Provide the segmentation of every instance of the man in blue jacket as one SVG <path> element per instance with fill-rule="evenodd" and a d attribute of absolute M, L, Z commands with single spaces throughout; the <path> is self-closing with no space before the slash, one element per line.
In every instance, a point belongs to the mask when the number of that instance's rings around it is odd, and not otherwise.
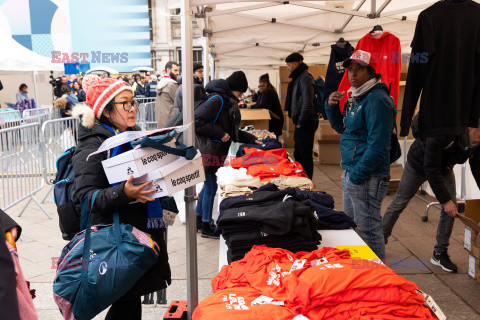
<path fill-rule="evenodd" d="M 386 195 L 390 178 L 390 161 L 391 135 L 393 131 L 395 121 L 396 109 L 387 86 L 380 81 L 382 75 L 376 74 L 375 68 L 376 64 L 371 53 L 360 50 L 356 50 L 343 64 L 347 70 L 349 80 L 352 86 L 347 93 L 349 98 L 342 113 L 339 107 L 339 102 L 343 96 L 344 92 L 335 92 L 331 94 L 326 102 L 325 107 L 329 122 L 336 131 L 342 134 L 340 144 L 343 173 L 342 177 L 343 207 L 344 212 L 354 220 L 358 227 L 358 233 L 380 259 L 385 259 L 385 248 L 382 225 L 381 204 Z"/>

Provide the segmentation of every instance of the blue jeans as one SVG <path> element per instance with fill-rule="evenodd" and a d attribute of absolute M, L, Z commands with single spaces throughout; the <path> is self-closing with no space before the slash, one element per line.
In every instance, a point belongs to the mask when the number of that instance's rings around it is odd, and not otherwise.
<path fill-rule="evenodd" d="M 344 171 L 342 178 L 343 204 L 343 211 L 354 220 L 358 227 L 357 232 L 360 236 L 380 259 L 385 259 L 385 249 L 381 211 L 381 204 L 387 193 L 389 184 L 386 180 L 387 175 L 373 175 L 366 181 L 358 185 L 352 183 L 349 179 L 349 173 Z"/>
<path fill-rule="evenodd" d="M 215 174 L 208 174 L 207 172 L 205 181 L 199 196 L 199 200 L 197 201 L 196 210 L 196 215 L 202 217 L 202 222 L 210 222 L 212 219 L 212 213 L 214 201 L 218 186 L 217 183 Z"/>

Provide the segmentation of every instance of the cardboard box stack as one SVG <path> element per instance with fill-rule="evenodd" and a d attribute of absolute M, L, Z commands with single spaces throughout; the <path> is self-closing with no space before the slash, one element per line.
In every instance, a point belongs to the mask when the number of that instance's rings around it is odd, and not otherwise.
<path fill-rule="evenodd" d="M 460 215 L 459 219 L 463 222 L 465 226 L 464 243 L 464 247 L 469 254 L 469 275 L 480 283 L 480 225 L 479 227 L 480 219 L 480 202 L 479 198 L 474 200 L 467 200 L 465 207 L 465 216 Z"/>
<path fill-rule="evenodd" d="M 151 148 L 141 148 L 128 151 L 111 158 L 101 161 L 108 180 L 110 184 L 126 181 L 132 175 L 134 176 L 133 185 L 139 185 L 148 181 L 153 180 L 153 184 L 148 189 L 156 189 L 155 198 L 170 196 L 177 192 L 197 184 L 205 180 L 205 175 L 202 163 L 202 158 L 199 151 L 196 157 L 191 160 Z M 165 144 L 170 147 L 175 147 L 175 139 L 170 142 Z"/>
<path fill-rule="evenodd" d="M 320 161 L 320 164 L 335 164 L 339 165 L 341 162 L 340 145 L 340 141 L 341 135 L 334 131 L 330 124 L 328 120 L 319 120 L 319 126 L 315 135 L 315 144 L 318 146 L 314 146 L 314 153 L 317 148 L 319 154 L 314 156 Z"/>
<path fill-rule="evenodd" d="M 286 66 L 281 66 L 279 69 L 280 80 L 281 82 L 279 88 L 277 88 L 281 104 L 282 110 L 284 110 L 287 93 L 288 85 L 292 79 L 289 78 L 290 72 L 288 71 Z M 288 114 L 284 111 L 284 124 L 283 131 L 282 135 L 284 140 L 284 147 L 289 148 L 294 148 L 294 135 L 295 127 L 292 121 L 288 116 Z M 309 72 L 313 75 L 315 79 L 321 76 L 325 77 L 328 65 L 313 65 L 309 67 Z M 314 151 L 316 147 L 318 150 L 318 146 L 314 146 Z"/>

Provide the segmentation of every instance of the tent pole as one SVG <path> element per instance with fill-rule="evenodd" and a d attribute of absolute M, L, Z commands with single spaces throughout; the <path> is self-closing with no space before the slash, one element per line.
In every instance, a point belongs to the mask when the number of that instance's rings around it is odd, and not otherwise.
<path fill-rule="evenodd" d="M 370 18 L 372 19 L 376 17 L 376 0 L 371 0 L 371 11 Z"/>
<path fill-rule="evenodd" d="M 36 77 L 37 71 L 32 71 L 34 87 L 35 97 L 35 102 L 37 106 L 39 106 L 38 95 L 37 88 Z"/>
<path fill-rule="evenodd" d="M 346 20 L 342 26 L 342 27 L 335 31 L 338 33 L 343 33 L 344 30 L 351 21 L 352 20 L 354 16 L 352 15 L 351 14 L 347 20 Z M 354 10 L 357 11 L 361 10 L 360 9 L 366 1 L 367 0 L 362 0 Z"/>
<path fill-rule="evenodd" d="M 386 0 L 377 11 L 376 14 L 379 18 L 380 15 L 392 0 Z"/>
<path fill-rule="evenodd" d="M 190 7 L 190 0 L 183 0 L 181 3 L 181 28 L 182 50 L 182 65 L 184 76 L 182 83 L 183 97 L 183 123 L 186 124 L 192 123 L 184 135 L 183 142 L 188 145 L 194 145 L 195 138 L 194 131 L 193 115 L 194 111 L 193 104 L 193 42 L 192 11 Z M 185 190 L 186 233 L 186 248 L 187 262 L 186 266 L 187 270 L 187 300 L 188 310 L 187 314 L 188 320 L 191 320 L 193 312 L 198 303 L 198 278 L 196 224 L 195 199 L 196 187 L 191 187 Z"/>
<path fill-rule="evenodd" d="M 204 85 L 208 84 L 209 80 L 210 72 L 210 63 L 209 59 L 210 45 L 210 36 L 207 32 L 205 39 L 204 46 L 205 47 L 204 54 L 204 80 Z M 208 20 L 207 22 L 206 29 L 209 30 L 208 25 L 209 27 Z"/>

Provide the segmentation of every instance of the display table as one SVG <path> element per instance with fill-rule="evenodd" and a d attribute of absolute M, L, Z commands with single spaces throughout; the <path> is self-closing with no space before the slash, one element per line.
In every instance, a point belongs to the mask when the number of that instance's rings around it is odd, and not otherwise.
<path fill-rule="evenodd" d="M 349 249 L 352 256 L 352 258 L 373 259 L 379 259 L 373 252 L 353 229 L 348 229 L 346 230 L 318 230 L 322 237 L 321 245 L 318 247 L 336 247 L 340 249 Z M 227 251 L 228 249 L 224 238 L 220 235 L 219 254 L 219 271 L 223 266 L 228 264 L 227 259 Z"/>

